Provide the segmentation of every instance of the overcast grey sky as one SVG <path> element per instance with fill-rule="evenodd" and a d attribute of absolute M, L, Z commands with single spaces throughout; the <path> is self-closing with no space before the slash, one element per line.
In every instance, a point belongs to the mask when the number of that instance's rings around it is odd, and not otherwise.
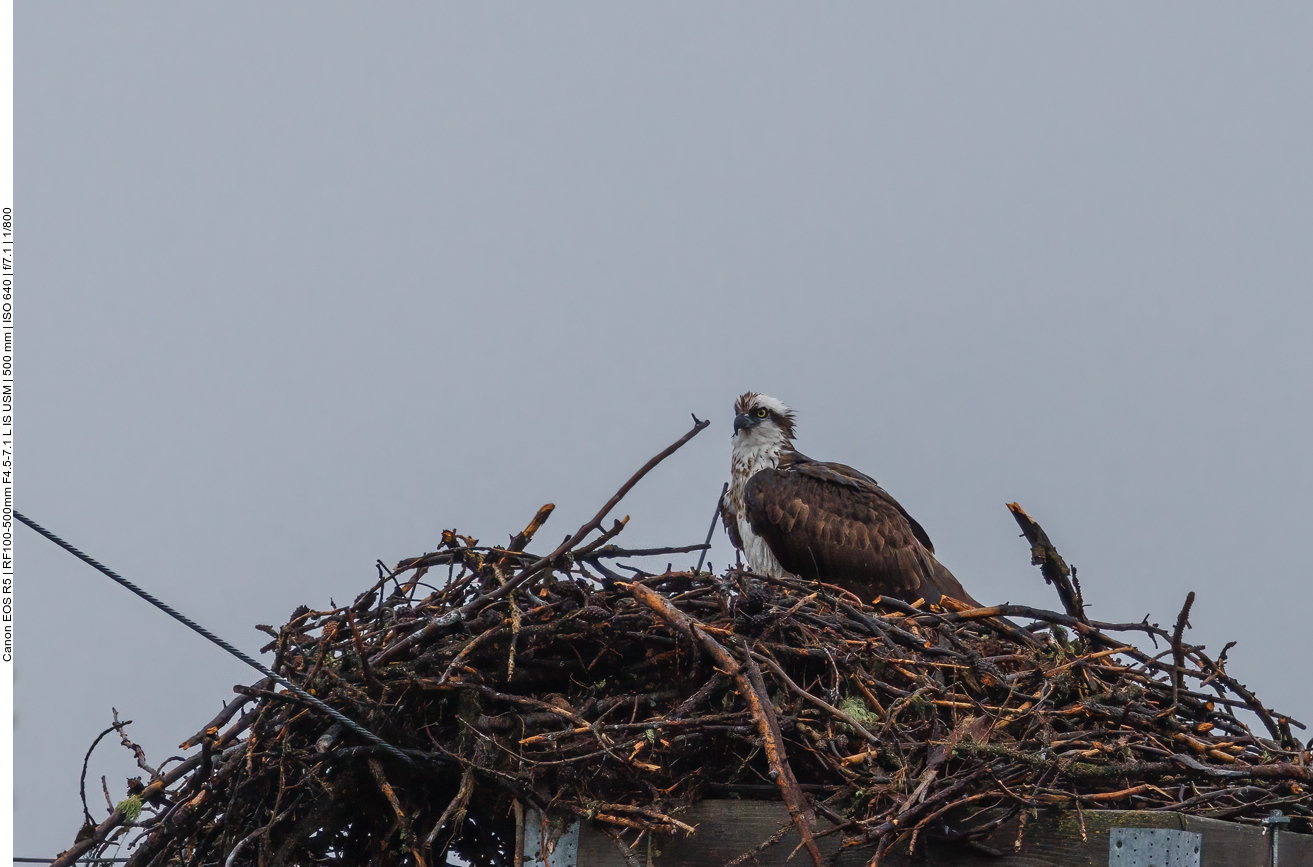
<path fill-rule="evenodd" d="M 559 504 L 543 538 L 571 533 L 646 459 L 688 429 L 690 411 L 714 423 L 624 502 L 632 544 L 700 542 L 727 469 L 732 399 L 747 388 L 768 392 L 798 409 L 800 449 L 871 473 L 927 528 L 943 560 L 978 599 L 1056 606 L 1003 504 L 1018 499 L 1077 567 L 1098 619 L 1172 622 L 1188 590 L 1198 591 L 1190 637 L 1215 652 L 1234 638 L 1231 671 L 1271 704 L 1313 725 L 1309 664 L 1310 398 L 1313 243 L 1313 6 L 1292 3 L 618 4 L 26 3 L 16 6 L 16 144 L 20 510 L 252 653 L 266 641 L 253 624 L 283 622 L 296 605 L 348 601 L 387 563 L 432 549 L 444 527 L 496 542 L 520 529 L 543 502 Z M 157 763 L 256 674 L 24 529 L 18 532 L 16 853 L 46 855 L 69 846 L 81 820 L 76 788 L 82 754 L 116 708 Z M 116 801 L 135 766 L 108 740 L 90 763 L 92 814 L 103 816 L 102 773 Z M 731 555 L 719 533 L 710 560 L 720 569 Z"/>

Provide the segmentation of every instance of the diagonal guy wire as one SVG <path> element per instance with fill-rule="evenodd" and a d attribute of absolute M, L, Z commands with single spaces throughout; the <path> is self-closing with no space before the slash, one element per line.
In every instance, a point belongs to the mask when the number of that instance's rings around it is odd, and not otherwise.
<path fill-rule="evenodd" d="M 412 758 L 374 733 L 286 679 L 150 594 L 20 513 L 14 511 L 14 517 L 30 528 L 209 640 L 240 660 L 276 681 L 304 700 L 389 754 L 411 764 Z"/>

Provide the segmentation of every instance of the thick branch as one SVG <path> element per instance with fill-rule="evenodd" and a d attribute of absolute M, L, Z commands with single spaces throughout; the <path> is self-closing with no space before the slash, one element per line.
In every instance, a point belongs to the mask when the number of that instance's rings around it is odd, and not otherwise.
<path fill-rule="evenodd" d="M 1072 583 L 1070 569 L 1038 523 L 1029 516 L 1018 503 L 1011 503 L 1007 506 L 1031 546 L 1032 564 L 1039 566 L 1045 581 L 1055 587 L 1068 614 L 1083 622 L 1088 622 L 1084 612 L 1084 605 Z"/>

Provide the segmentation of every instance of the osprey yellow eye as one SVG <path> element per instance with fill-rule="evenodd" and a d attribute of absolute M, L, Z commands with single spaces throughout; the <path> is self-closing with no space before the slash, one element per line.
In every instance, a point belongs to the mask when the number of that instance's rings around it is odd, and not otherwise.
<path fill-rule="evenodd" d="M 759 418 L 763 419 L 767 417 L 768 413 L 767 409 L 763 407 L 756 410 L 755 415 Z"/>

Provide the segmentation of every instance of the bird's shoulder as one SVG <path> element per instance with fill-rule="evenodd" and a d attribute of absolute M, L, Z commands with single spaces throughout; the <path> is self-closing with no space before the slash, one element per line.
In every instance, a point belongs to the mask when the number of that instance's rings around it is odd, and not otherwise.
<path fill-rule="evenodd" d="M 776 470 L 782 474 L 808 478 L 831 483 L 855 490 L 866 490 L 888 496 L 873 478 L 847 465 L 835 462 L 821 462 L 796 451 L 783 455 Z"/>
<path fill-rule="evenodd" d="M 745 503 L 750 513 L 775 514 L 791 501 L 801 500 L 816 520 L 835 519 L 858 522 L 872 527 L 883 526 L 886 534 L 903 525 L 932 554 L 934 547 L 925 530 L 896 500 L 871 477 L 845 464 L 818 461 L 796 451 L 783 456 L 777 468 L 759 471 L 745 485 Z"/>

